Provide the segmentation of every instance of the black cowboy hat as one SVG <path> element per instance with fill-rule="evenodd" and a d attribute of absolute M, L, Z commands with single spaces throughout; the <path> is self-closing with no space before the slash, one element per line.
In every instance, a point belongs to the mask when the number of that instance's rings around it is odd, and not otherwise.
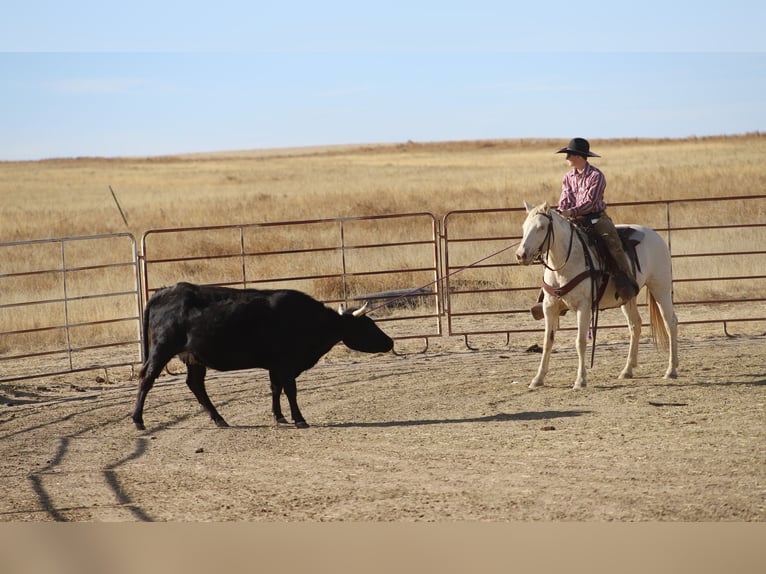
<path fill-rule="evenodd" d="M 588 140 L 581 138 L 572 138 L 566 148 L 559 149 L 556 153 L 562 153 L 573 154 L 585 157 L 602 157 L 597 154 L 590 152 L 590 146 Z"/>

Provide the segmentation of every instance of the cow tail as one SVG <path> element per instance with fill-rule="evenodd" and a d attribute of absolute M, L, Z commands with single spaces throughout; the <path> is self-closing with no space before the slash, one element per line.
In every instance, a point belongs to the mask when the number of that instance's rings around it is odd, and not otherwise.
<path fill-rule="evenodd" d="M 150 348 L 150 336 L 149 321 L 152 304 L 152 298 L 147 303 L 144 311 L 142 323 L 142 357 L 143 363 L 139 373 L 140 378 L 144 377 L 148 363 L 149 352 Z"/>

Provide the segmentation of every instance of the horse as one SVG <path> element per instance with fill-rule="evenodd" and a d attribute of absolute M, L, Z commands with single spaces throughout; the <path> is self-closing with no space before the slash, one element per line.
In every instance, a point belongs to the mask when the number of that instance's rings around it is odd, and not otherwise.
<path fill-rule="evenodd" d="M 619 376 L 620 380 L 633 378 L 633 368 L 638 365 L 638 345 L 642 322 L 637 306 L 636 296 L 626 301 L 617 298 L 614 282 L 610 277 L 604 291 L 600 293 L 599 280 L 606 272 L 602 267 L 594 247 L 575 239 L 577 232 L 575 225 L 549 206 L 547 202 L 533 207 L 525 201 L 527 216 L 523 226 L 523 236 L 515 254 L 518 264 L 528 265 L 539 257 L 544 265 L 543 286 L 544 293 L 543 306 L 545 329 L 542 357 L 538 370 L 528 388 L 533 389 L 544 385 L 556 331 L 559 325 L 559 313 L 567 308 L 575 312 L 577 319 L 576 349 L 578 354 L 578 369 L 573 389 L 586 388 L 586 338 L 590 320 L 596 301 L 600 310 L 620 306 L 628 322 L 630 341 L 627 363 Z M 657 346 L 658 340 L 669 356 L 665 379 L 677 378 L 678 357 L 677 338 L 678 321 L 673 307 L 671 258 L 668 245 L 656 231 L 642 225 L 616 225 L 618 229 L 632 230 L 632 235 L 641 239 L 635 249 L 637 257 L 636 278 L 640 290 L 646 284 L 652 338 Z M 591 270 L 588 266 L 587 259 L 593 262 Z"/>

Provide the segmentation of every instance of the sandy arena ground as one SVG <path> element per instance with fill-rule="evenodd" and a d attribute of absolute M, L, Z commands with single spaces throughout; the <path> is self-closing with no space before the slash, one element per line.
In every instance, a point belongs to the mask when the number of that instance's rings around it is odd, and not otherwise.
<path fill-rule="evenodd" d="M 679 379 L 662 380 L 667 357 L 642 342 L 637 379 L 617 380 L 627 352 L 626 341 L 603 335 L 586 390 L 572 391 L 576 358 L 569 334 L 563 334 L 554 355 L 546 388 L 528 391 L 540 354 L 526 352 L 527 341 L 512 341 L 510 347 L 489 343 L 474 352 L 448 337 L 422 354 L 364 356 L 338 347 L 299 379 L 299 402 L 311 428 L 273 427 L 266 372 L 209 373 L 207 391 L 232 428 L 219 430 L 204 413 L 184 383 L 183 374 L 162 377 L 148 397 L 145 413 L 147 432 L 136 431 L 129 418 L 135 396 L 136 380 L 103 380 L 94 373 L 0 385 L 0 467 L 5 493 L 0 500 L 0 521 L 407 521 L 765 521 L 766 511 L 766 337 L 754 335 L 727 338 L 723 334 L 681 339 Z"/>

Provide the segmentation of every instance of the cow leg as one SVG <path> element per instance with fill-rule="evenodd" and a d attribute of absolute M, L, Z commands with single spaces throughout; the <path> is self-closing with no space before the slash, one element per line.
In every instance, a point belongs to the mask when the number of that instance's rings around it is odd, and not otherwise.
<path fill-rule="evenodd" d="M 271 386 L 272 400 L 272 413 L 274 418 L 275 424 L 287 424 L 287 420 L 284 416 L 281 409 L 280 399 L 283 388 L 281 380 L 270 371 L 269 373 Z"/>
<path fill-rule="evenodd" d="M 187 377 L 186 382 L 198 401 L 204 408 L 218 427 L 225 428 L 230 426 L 228 424 L 218 412 L 210 400 L 206 391 L 204 380 L 206 373 L 206 366 L 194 363 L 187 363 Z"/>
<path fill-rule="evenodd" d="M 145 430 L 143 415 L 143 411 L 147 394 L 152 388 L 157 377 L 161 374 L 162 370 L 174 354 L 166 355 L 154 350 L 149 357 L 139 372 L 139 386 L 137 398 L 132 417 L 135 427 L 139 430 Z"/>
<path fill-rule="evenodd" d="M 295 377 L 276 374 L 270 371 L 270 376 L 272 392 L 272 407 L 274 416 L 277 423 L 287 423 L 281 411 L 280 396 L 282 389 L 287 397 L 291 412 L 291 416 L 296 427 L 299 428 L 308 428 L 308 425 L 299 409 L 297 402 L 297 390 Z"/>
<path fill-rule="evenodd" d="M 139 430 L 145 430 L 145 426 L 143 418 L 143 412 L 146 396 L 153 386 L 155 380 L 159 373 L 147 373 L 147 375 L 141 375 L 140 377 L 138 394 L 132 415 L 132 419 L 136 428 Z M 144 372 L 144 368 L 142 368 L 142 372 Z"/>
<path fill-rule="evenodd" d="M 308 425 L 298 407 L 297 400 L 297 392 L 296 379 L 293 377 L 289 377 L 285 380 L 284 387 L 284 391 L 288 400 L 291 412 L 291 416 L 297 428 L 308 428 Z"/>

